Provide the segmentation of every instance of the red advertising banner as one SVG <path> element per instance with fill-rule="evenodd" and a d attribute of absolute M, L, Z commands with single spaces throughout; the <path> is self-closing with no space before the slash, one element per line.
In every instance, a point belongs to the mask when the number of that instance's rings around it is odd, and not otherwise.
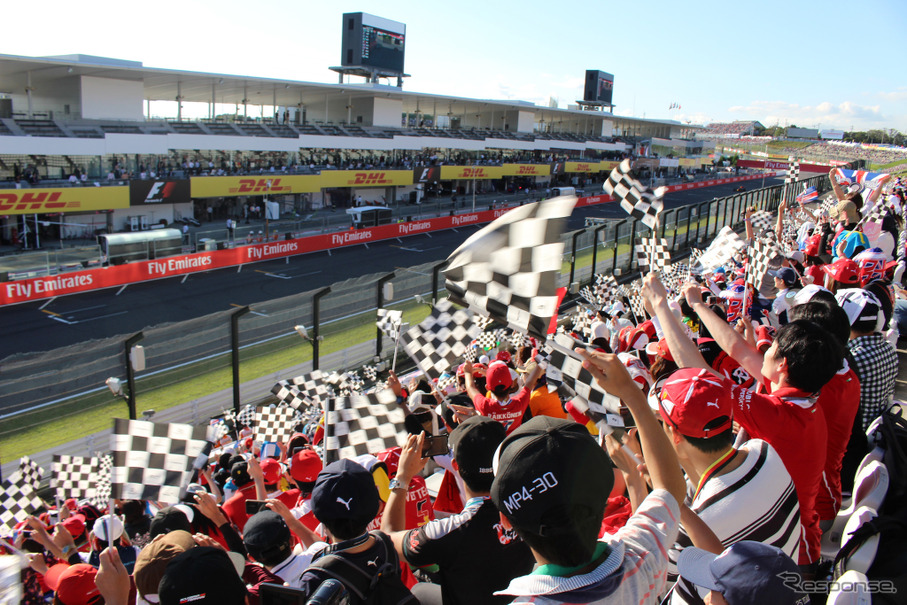
<path fill-rule="evenodd" d="M 789 168 L 789 163 L 784 161 L 762 160 L 754 160 L 738 159 L 737 165 L 743 168 L 767 169 L 772 170 L 780 170 L 787 171 Z M 810 164 L 800 162 L 800 172 L 828 173 L 832 165 Z"/>
<path fill-rule="evenodd" d="M 213 270 L 371 242 L 375 242 L 410 235 L 490 222 L 506 213 L 511 206 L 492 210 L 385 225 L 364 229 L 344 231 L 293 239 L 251 244 L 229 249 L 203 252 L 73 272 L 55 276 L 34 278 L 0 283 L 0 306 L 20 303 L 108 288 L 199 272 Z M 732 177 L 702 182 L 671 186 L 667 190 L 674 191 L 763 178 L 758 176 Z M 577 208 L 613 201 L 609 195 L 598 195 L 579 198 Z"/>

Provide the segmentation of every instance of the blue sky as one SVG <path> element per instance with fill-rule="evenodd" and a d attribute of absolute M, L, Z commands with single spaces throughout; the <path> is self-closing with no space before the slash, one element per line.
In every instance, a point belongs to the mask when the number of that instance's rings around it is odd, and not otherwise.
<path fill-rule="evenodd" d="M 40 6 L 41 21 L 8 29 L 0 41 L 0 53 L 35 56 L 80 53 L 142 61 L 146 66 L 322 82 L 337 81 L 329 66 L 340 64 L 341 13 L 364 11 L 407 24 L 406 71 L 413 75 L 404 83 L 406 90 L 480 98 L 525 100 L 545 105 L 552 96 L 563 107 L 581 97 L 585 69 L 600 69 L 614 74 L 616 114 L 697 123 L 751 118 L 771 124 L 843 129 L 894 128 L 907 133 L 907 83 L 903 37 L 907 27 L 907 3 L 902 0 L 827 1 L 697 2 L 662 1 L 565 3 L 546 1 L 501 2 L 465 0 L 444 3 L 387 0 L 380 2 L 319 2 L 275 0 L 206 2 L 161 0 L 151 3 L 68 2 L 45 0 Z"/>

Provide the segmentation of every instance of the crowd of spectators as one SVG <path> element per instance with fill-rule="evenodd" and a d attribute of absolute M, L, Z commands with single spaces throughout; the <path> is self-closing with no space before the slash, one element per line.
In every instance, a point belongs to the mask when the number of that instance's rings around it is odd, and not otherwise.
<path fill-rule="evenodd" d="M 755 262 L 742 251 L 720 266 L 703 266 L 669 287 L 653 272 L 638 283 L 644 315 L 623 298 L 588 305 L 560 327 L 573 338 L 589 377 L 620 403 L 608 420 L 561 387 L 536 339 L 508 337 L 476 350 L 475 361 L 465 359 L 455 374 L 434 382 L 417 373 L 402 383 L 392 371 L 386 380 L 412 434 L 396 447 L 322 465 L 324 427 L 318 421 L 300 425 L 287 443 L 260 443 L 246 424 L 231 424 L 182 502 L 121 501 L 105 512 L 87 502 L 65 501 L 59 509 L 21 524 L 13 546 L 29 552 L 23 604 L 44 603 L 48 595 L 64 605 L 256 603 L 282 587 L 303 599 L 345 589 L 352 603 L 658 603 L 803 604 L 809 599 L 782 578 L 786 573 L 807 581 L 820 573 L 820 542 L 851 491 L 856 467 L 868 450 L 865 431 L 892 399 L 898 364 L 894 346 L 907 315 L 907 293 L 900 287 L 904 269 L 903 190 L 888 178 L 874 191 L 839 182 L 832 170 L 833 198 L 827 205 L 782 203 L 773 226 L 760 222 L 751 208 L 745 216 L 747 241 L 773 235 L 780 247 L 761 282 L 747 286 Z M 427 466 L 442 468 L 443 478 L 431 498 L 425 480 Z M 429 445 L 446 436 L 450 448 L 429 453 Z M 881 222 L 869 228 L 860 218 L 871 213 Z"/>

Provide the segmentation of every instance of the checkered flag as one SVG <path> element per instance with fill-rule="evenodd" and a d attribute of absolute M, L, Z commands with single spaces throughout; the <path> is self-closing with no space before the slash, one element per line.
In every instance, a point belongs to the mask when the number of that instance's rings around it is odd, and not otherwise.
<path fill-rule="evenodd" d="M 658 217 L 663 208 L 663 198 L 666 188 L 661 186 L 653 191 L 635 179 L 629 176 L 631 169 L 629 160 L 624 160 L 619 166 L 613 169 L 603 186 L 603 190 L 608 194 L 620 200 L 620 206 L 629 214 L 654 230 L 658 223 Z"/>
<path fill-rule="evenodd" d="M 572 350 L 578 344 L 571 338 L 563 334 L 557 334 L 546 342 L 546 348 L 548 352 L 548 366 L 546 370 L 546 378 L 548 382 L 555 384 L 564 384 L 577 394 L 593 413 L 603 416 L 608 413 L 618 414 L 620 410 L 620 400 L 602 389 L 592 374 L 582 366 L 583 359 Z M 591 414 L 590 418 L 595 419 Z"/>
<path fill-rule="evenodd" d="M 519 332 L 514 331 L 510 338 L 510 342 L 515 348 L 524 347 L 528 347 L 532 345 L 532 341 L 530 337 L 526 335 Z"/>
<path fill-rule="evenodd" d="M 250 404 L 246 404 L 235 417 L 238 424 L 237 430 L 240 427 L 250 427 L 254 424 L 255 418 L 255 407 Z"/>
<path fill-rule="evenodd" d="M 256 420 L 253 432 L 255 440 L 262 442 L 269 442 L 286 443 L 293 434 L 299 421 L 297 411 L 291 407 L 259 406 L 256 410 Z"/>
<path fill-rule="evenodd" d="M 789 156 L 789 169 L 787 177 L 784 182 L 788 184 L 797 182 L 799 178 L 800 168 L 799 162 L 792 156 Z"/>
<path fill-rule="evenodd" d="M 351 393 L 359 393 L 363 390 L 365 383 L 363 379 L 359 376 L 357 372 L 353 371 L 349 371 L 347 374 L 347 382 L 349 386 Z"/>
<path fill-rule="evenodd" d="M 825 215 L 830 216 L 834 215 L 834 210 L 838 203 L 838 201 L 834 194 L 831 194 L 824 199 L 821 203 L 820 208 L 820 214 L 824 213 Z"/>
<path fill-rule="evenodd" d="M 753 228 L 754 234 L 757 237 L 761 235 L 766 231 L 773 232 L 776 222 L 776 218 L 771 215 L 768 211 L 760 210 L 752 214 L 750 218 L 751 224 Z"/>
<path fill-rule="evenodd" d="M 315 370 L 309 373 L 284 381 L 280 381 L 272 388 L 272 392 L 282 402 L 295 409 L 311 406 L 317 406 L 323 409 L 325 400 L 330 396 L 330 389 L 321 370 Z"/>
<path fill-rule="evenodd" d="M 580 296 L 590 304 L 594 305 L 598 305 L 599 298 L 596 293 L 592 291 L 592 290 L 589 286 L 585 286 L 579 291 Z"/>
<path fill-rule="evenodd" d="M 398 310 L 391 310 L 380 308 L 377 311 L 377 318 L 376 325 L 386 336 L 392 340 L 396 340 L 399 331 L 402 324 L 402 311 Z"/>
<path fill-rule="evenodd" d="M 44 472 L 37 463 L 32 460 L 27 456 L 20 458 L 19 468 L 19 472 L 22 479 L 30 484 L 35 490 L 39 489 Z"/>
<path fill-rule="evenodd" d="M 632 311 L 635 316 L 639 321 L 643 321 L 646 316 L 644 302 L 642 296 L 637 292 L 632 292 L 628 296 Z"/>
<path fill-rule="evenodd" d="M 93 501 L 97 493 L 98 474 L 100 469 L 99 459 L 95 457 L 84 457 L 64 455 L 53 455 L 51 485 L 55 491 L 56 497 L 60 502 L 69 498 Z"/>
<path fill-rule="evenodd" d="M 699 259 L 699 262 L 705 271 L 711 272 L 731 261 L 737 252 L 746 248 L 746 243 L 728 225 L 722 228 L 709 246 Z"/>
<path fill-rule="evenodd" d="M 459 361 L 470 348 L 470 344 L 479 337 L 481 330 L 472 322 L 472 313 L 465 309 L 455 309 L 448 300 L 439 300 L 434 307 L 430 315 L 418 325 L 411 328 L 401 335 L 404 350 L 413 360 L 422 372 L 432 379 L 438 378 L 442 374 L 456 369 Z"/>
<path fill-rule="evenodd" d="M 365 365 L 361 368 L 364 379 L 369 382 L 376 382 L 377 378 L 378 371 L 376 367 L 371 365 Z"/>
<path fill-rule="evenodd" d="M 479 347 L 485 351 L 487 351 L 497 346 L 498 340 L 495 332 L 484 332 L 476 339 L 475 344 Z"/>
<path fill-rule="evenodd" d="M 564 245 L 560 236 L 576 202 L 576 196 L 563 196 L 514 208 L 472 236 L 450 255 L 448 268 L 444 271 L 447 289 L 451 299 L 479 313 L 486 313 L 494 319 L 512 328 L 543 339 L 556 312 L 561 298 L 556 281 L 561 269 Z"/>
<path fill-rule="evenodd" d="M 473 313 L 472 318 L 473 323 L 479 327 L 483 332 L 488 328 L 495 323 L 495 320 L 488 316 L 484 314 L 480 313 Z"/>
<path fill-rule="evenodd" d="M 868 222 L 873 222 L 881 224 L 883 220 L 888 212 L 888 205 L 883 199 L 879 199 L 865 215 L 860 220 L 857 226 L 858 228 Z"/>
<path fill-rule="evenodd" d="M 113 456 L 109 453 L 98 456 L 98 470 L 96 492 L 92 504 L 100 510 L 105 510 L 109 503 L 113 491 L 112 482 Z"/>
<path fill-rule="evenodd" d="M 181 493 L 192 477 L 194 464 L 210 451 L 209 427 L 175 423 L 166 424 L 135 420 L 115 419 L 110 442 L 113 455 L 113 465 L 111 472 L 112 496 L 117 499 L 154 500 L 170 503 L 178 502 L 181 498 Z"/>
<path fill-rule="evenodd" d="M 665 268 L 665 270 L 662 274 L 662 280 L 665 286 L 675 293 L 679 293 L 682 286 L 690 277 L 690 270 L 688 265 L 684 263 L 675 263 Z"/>
<path fill-rule="evenodd" d="M 396 402 L 396 397 L 392 390 L 386 389 L 379 392 L 367 394 L 359 394 L 329 400 L 326 417 L 324 446 L 325 464 L 344 458 L 349 458 L 368 453 L 374 454 L 389 448 L 399 446 L 405 443 L 408 435 L 404 422 L 405 418 L 404 411 Z"/>
<path fill-rule="evenodd" d="M 477 351 L 475 347 L 471 346 L 467 347 L 462 356 L 464 360 L 474 363 L 477 358 Z"/>
<path fill-rule="evenodd" d="M 578 334 L 583 334 L 588 337 L 591 333 L 591 326 L 593 322 L 593 318 L 589 316 L 588 312 L 584 309 L 581 308 L 571 317 L 573 326 L 572 331 Z"/>
<path fill-rule="evenodd" d="M 38 496 L 32 484 L 18 472 L 14 472 L 8 479 L 0 483 L 0 528 L 4 535 L 10 535 L 17 524 L 36 512 L 44 506 L 43 502 Z"/>
<path fill-rule="evenodd" d="M 747 283 L 750 283 L 756 289 L 758 289 L 771 265 L 770 264 L 773 259 L 782 254 L 781 250 L 777 246 L 774 241 L 766 239 L 757 239 L 749 250 L 749 263 L 747 269 Z"/>
<path fill-rule="evenodd" d="M 670 253 L 667 247 L 667 243 L 664 238 L 641 238 L 641 243 L 636 245 L 636 254 L 638 264 L 641 270 L 645 268 L 651 271 L 662 269 L 670 264 Z"/>

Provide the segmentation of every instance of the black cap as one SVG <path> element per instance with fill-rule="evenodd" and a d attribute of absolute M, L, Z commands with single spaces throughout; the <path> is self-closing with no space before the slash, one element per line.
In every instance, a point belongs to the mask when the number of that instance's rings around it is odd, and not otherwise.
<path fill-rule="evenodd" d="M 318 520 L 323 522 L 339 519 L 364 520 L 366 524 L 377 515 L 380 503 L 380 499 L 374 478 L 369 471 L 359 464 L 349 459 L 343 459 L 327 465 L 317 477 L 311 500 L 313 513 Z"/>
<path fill-rule="evenodd" d="M 233 464 L 231 468 L 231 477 L 237 487 L 241 487 L 251 482 L 252 480 L 248 471 L 248 464 L 244 459 Z"/>
<path fill-rule="evenodd" d="M 244 603 L 247 590 L 245 584 L 239 576 L 233 563 L 227 553 L 219 548 L 198 546 L 174 557 L 167 566 L 158 588 L 158 594 L 161 605 L 240 605 Z"/>
<path fill-rule="evenodd" d="M 496 450 L 506 436 L 506 430 L 502 424 L 486 416 L 472 416 L 457 426 L 450 434 L 449 443 L 457 463 L 460 475 L 466 480 L 479 479 L 484 475 L 489 478 L 493 477 L 492 461 Z"/>
<path fill-rule="evenodd" d="M 149 534 L 151 540 L 158 535 L 165 534 L 177 530 L 181 530 L 193 533 L 189 520 L 185 513 L 178 508 L 168 507 L 157 512 L 150 523 Z"/>
<path fill-rule="evenodd" d="M 258 561 L 268 563 L 274 561 L 279 562 L 284 560 L 291 555 L 291 533 L 284 519 L 278 514 L 270 510 L 263 510 L 250 517 L 243 528 L 243 542 L 249 554 Z"/>
<path fill-rule="evenodd" d="M 599 523 L 613 484 L 613 474 L 608 456 L 583 425 L 571 421 L 542 416 L 538 416 L 520 426 L 502 442 L 495 460 L 495 476 L 490 495 L 495 505 L 518 530 L 542 536 L 571 532 L 597 516 Z M 589 512 L 582 518 L 570 518 L 564 511 L 584 507 Z"/>

